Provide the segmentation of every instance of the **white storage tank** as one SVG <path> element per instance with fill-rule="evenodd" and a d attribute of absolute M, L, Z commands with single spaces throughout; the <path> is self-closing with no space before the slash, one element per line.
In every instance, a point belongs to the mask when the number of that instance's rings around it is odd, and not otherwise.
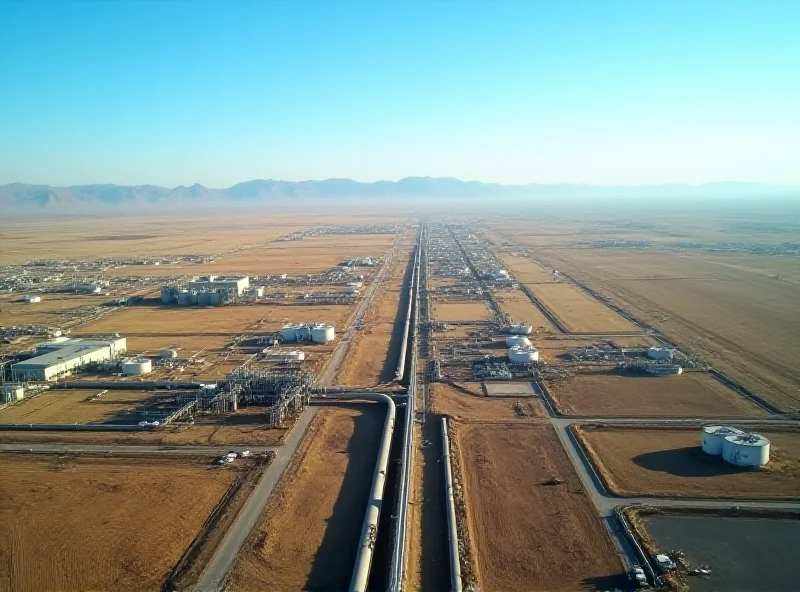
<path fill-rule="evenodd" d="M 128 376 L 133 376 L 146 374 L 152 372 L 152 362 L 150 359 L 142 358 L 124 360 L 122 363 L 122 374 Z"/>
<path fill-rule="evenodd" d="M 24 297 L 24 302 L 29 303 L 36 303 L 41 302 L 41 297 L 36 295 L 29 295 Z"/>
<path fill-rule="evenodd" d="M 322 324 L 315 324 L 311 330 L 311 338 L 312 342 L 325 344 L 334 340 L 335 336 L 335 330 L 333 326 Z"/>
<path fill-rule="evenodd" d="M 674 349 L 666 347 L 650 347 L 647 352 L 647 356 L 651 359 L 662 360 L 672 360 L 674 353 Z"/>
<path fill-rule="evenodd" d="M 511 347 L 518 346 L 529 347 L 531 344 L 530 340 L 526 337 L 521 335 L 510 335 L 506 337 L 506 346 Z"/>
<path fill-rule="evenodd" d="M 538 361 L 539 357 L 539 353 L 537 349 L 532 347 L 515 346 L 509 349 L 508 356 L 511 363 L 518 364 L 532 363 Z"/>
<path fill-rule="evenodd" d="M 703 452 L 711 455 L 718 456 L 722 455 L 723 451 L 723 444 L 726 437 L 733 435 L 743 435 L 746 433 L 738 428 L 722 425 L 712 425 L 708 426 L 704 426 L 701 431 L 701 445 Z"/>
<path fill-rule="evenodd" d="M 178 354 L 176 350 L 172 349 L 165 349 L 160 351 L 160 357 L 163 359 L 173 359 L 177 358 Z"/>
<path fill-rule="evenodd" d="M 509 334 L 516 335 L 529 335 L 532 331 L 532 326 L 528 324 L 512 324 L 508 326 L 507 331 Z"/>
<path fill-rule="evenodd" d="M 744 434 L 729 435 L 724 439 L 722 453 L 723 460 L 738 466 L 751 467 L 763 467 L 769 462 L 770 448 L 770 441 L 765 437 L 756 433 Z"/>

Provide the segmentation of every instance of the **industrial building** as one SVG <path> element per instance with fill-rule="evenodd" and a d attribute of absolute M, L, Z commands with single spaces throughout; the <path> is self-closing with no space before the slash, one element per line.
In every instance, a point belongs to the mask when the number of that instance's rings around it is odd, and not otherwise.
<path fill-rule="evenodd" d="M 214 275 L 206 275 L 190 280 L 188 284 L 188 289 L 200 292 L 211 292 L 221 290 L 235 290 L 236 296 L 241 296 L 245 290 L 249 287 L 249 276 L 229 277 L 221 277 Z"/>
<path fill-rule="evenodd" d="M 672 360 L 675 352 L 674 348 L 664 347 L 650 347 L 647 351 L 647 357 L 651 359 L 658 360 Z"/>
<path fill-rule="evenodd" d="M 23 385 L 11 383 L 12 384 L 6 384 L 0 385 L 0 403 L 4 404 L 13 402 L 20 400 L 24 397 L 24 389 Z"/>
<path fill-rule="evenodd" d="M 36 348 L 37 356 L 12 365 L 11 369 L 13 380 L 32 380 L 45 381 L 57 379 L 71 374 L 73 370 L 83 367 L 89 364 L 116 359 L 128 349 L 126 339 L 118 337 L 109 339 L 72 339 L 60 337 L 41 344 Z"/>

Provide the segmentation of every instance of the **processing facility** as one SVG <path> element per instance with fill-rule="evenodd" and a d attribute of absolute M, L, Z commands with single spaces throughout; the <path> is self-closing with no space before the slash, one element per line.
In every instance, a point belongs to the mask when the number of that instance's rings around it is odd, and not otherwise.
<path fill-rule="evenodd" d="M 11 369 L 13 380 L 24 381 L 28 380 L 47 381 L 68 376 L 72 371 L 91 364 L 116 359 L 127 350 L 126 337 L 117 337 L 109 339 L 87 339 L 59 337 L 37 345 L 35 357 L 13 364 Z"/>

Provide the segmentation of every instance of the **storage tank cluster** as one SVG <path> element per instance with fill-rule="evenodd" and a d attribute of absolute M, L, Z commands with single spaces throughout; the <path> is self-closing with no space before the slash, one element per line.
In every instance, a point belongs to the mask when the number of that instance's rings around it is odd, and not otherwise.
<path fill-rule="evenodd" d="M 716 425 L 702 427 L 702 450 L 708 454 L 722 457 L 724 461 L 734 465 L 746 467 L 762 467 L 769 463 L 770 447 L 770 441 L 761 434 L 745 432 L 735 427 Z"/>
<path fill-rule="evenodd" d="M 280 331 L 280 335 L 283 342 L 308 342 L 325 344 L 335 340 L 335 330 L 333 326 L 322 323 L 311 324 L 305 323 L 286 324 Z"/>
<path fill-rule="evenodd" d="M 133 358 L 129 359 L 123 360 L 121 366 L 123 375 L 128 376 L 136 376 L 150 373 L 152 370 L 152 361 L 147 358 Z"/>

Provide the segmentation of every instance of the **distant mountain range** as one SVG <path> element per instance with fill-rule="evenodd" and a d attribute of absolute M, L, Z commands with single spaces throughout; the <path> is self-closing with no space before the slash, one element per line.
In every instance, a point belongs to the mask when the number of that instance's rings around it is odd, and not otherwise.
<path fill-rule="evenodd" d="M 360 182 L 349 179 L 334 179 L 294 182 L 270 180 L 252 180 L 222 189 L 208 188 L 198 184 L 171 188 L 149 185 L 126 186 L 107 184 L 61 187 L 15 183 L 0 187 L 0 207 L 33 207 L 44 208 L 58 206 L 148 204 L 211 204 L 229 201 L 288 202 L 299 199 L 343 199 L 354 198 L 377 199 L 502 199 L 540 198 L 547 199 L 578 198 L 615 198 L 768 197 L 800 197 L 800 186 L 777 186 L 752 183 L 714 183 L 699 185 L 665 184 L 661 185 L 611 186 L 568 184 L 542 184 L 508 185 L 461 180 L 453 178 L 410 177 L 398 181 Z"/>

